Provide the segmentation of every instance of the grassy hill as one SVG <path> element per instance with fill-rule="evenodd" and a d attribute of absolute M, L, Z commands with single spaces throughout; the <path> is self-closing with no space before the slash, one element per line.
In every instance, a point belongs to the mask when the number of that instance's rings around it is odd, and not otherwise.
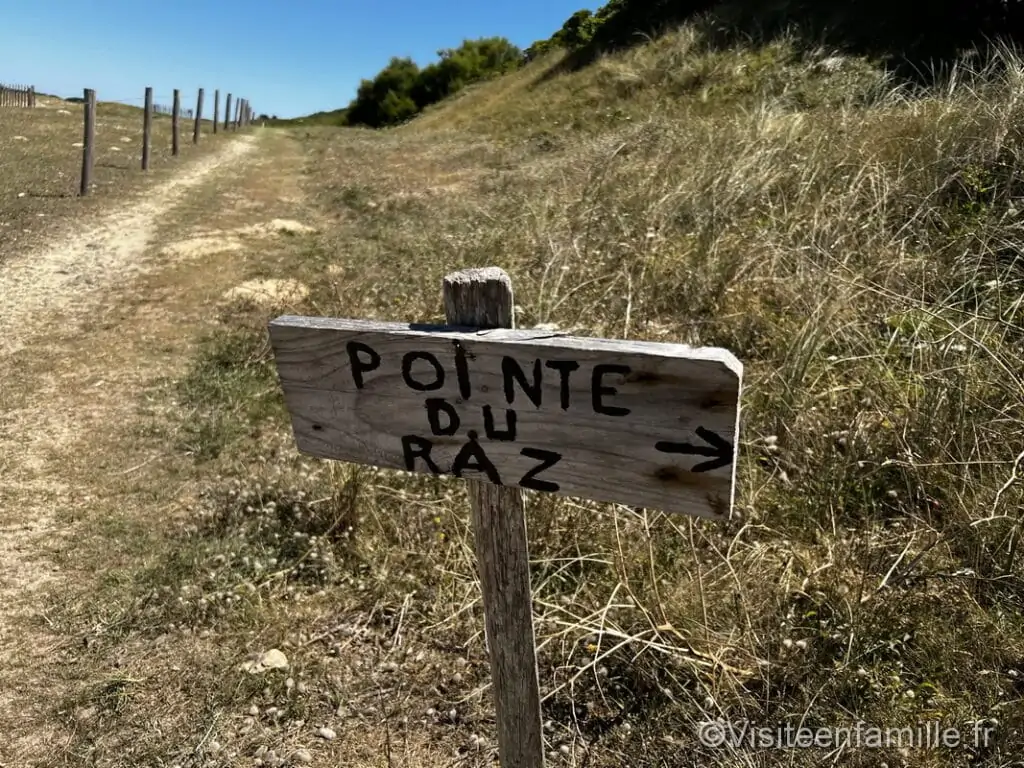
<path fill-rule="evenodd" d="M 254 277 L 289 277 L 309 285 L 309 300 L 288 312 L 431 323 L 442 319 L 441 277 L 454 269 L 497 264 L 513 277 L 520 328 L 544 324 L 577 334 L 725 346 L 746 365 L 735 521 L 724 524 L 534 493 L 527 510 L 547 738 L 553 766 L 813 766 L 1004 766 L 1024 752 L 1024 566 L 1020 555 L 1024 403 L 1024 184 L 1024 60 L 1006 49 L 962 65 L 929 87 L 899 84 L 872 59 L 811 48 L 791 37 L 723 44 L 694 22 L 651 41 L 569 68 L 555 51 L 500 79 L 471 86 L 400 127 L 378 131 L 321 126 L 287 129 L 305 160 L 293 183 L 320 232 L 291 238 L 293 250 L 252 266 Z M 188 532 L 153 554 L 135 587 L 145 608 L 118 621 L 118 637 L 165 625 L 186 627 L 193 638 L 213 628 L 218 648 L 251 650 L 252 637 L 283 638 L 302 687 L 242 685 L 223 669 L 193 667 L 189 683 L 229 722 L 275 705 L 273 724 L 217 725 L 217 740 L 243 756 L 295 747 L 311 724 L 330 723 L 340 736 L 330 746 L 345 765 L 378 765 L 386 747 L 401 743 L 407 765 L 492 765 L 494 724 L 468 513 L 460 484 L 295 458 L 264 336 L 272 310 L 255 307 L 227 317 L 173 395 L 186 417 L 171 429 L 204 473 Z M 764 751 L 755 741 L 716 748 L 697 744 L 698 723 L 716 719 L 758 727 L 957 728 L 966 746 L 949 750 L 902 745 Z M 161 662 L 144 649 L 147 672 L 177 660 L 189 641 L 172 639 Z M 204 721 L 175 741 L 192 745 L 211 735 Z M 161 589 L 183 596 L 177 603 L 142 600 Z M 119 722 L 131 723 L 143 704 L 127 701 Z M 253 563 L 274 563 L 267 579 Z"/>

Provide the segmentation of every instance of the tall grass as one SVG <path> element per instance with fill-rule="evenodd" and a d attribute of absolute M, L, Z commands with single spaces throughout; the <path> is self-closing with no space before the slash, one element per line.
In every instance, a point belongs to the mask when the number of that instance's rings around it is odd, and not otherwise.
<path fill-rule="evenodd" d="M 305 130 L 306 188 L 334 225 L 321 238 L 317 252 L 331 254 L 329 269 L 305 273 L 320 283 L 307 312 L 423 322 L 441 319 L 440 277 L 455 268 L 498 264 L 513 276 L 520 326 L 547 323 L 579 333 L 726 346 L 746 364 L 736 518 L 725 525 L 580 500 L 530 495 L 528 513 L 545 710 L 553 759 L 579 765 L 816 765 L 835 759 L 848 765 L 1004 765 L 1024 748 L 1024 569 L 1020 554 L 1024 405 L 1024 279 L 1019 171 L 1024 155 L 1024 60 L 1005 49 L 977 68 L 961 67 L 928 92 L 910 94 L 863 61 L 796 51 L 787 41 L 759 49 L 715 50 L 687 29 L 579 72 L 538 82 L 549 60 L 455 99 L 394 132 Z M 319 541 L 315 593 L 335 597 L 343 616 L 321 609 L 322 625 L 363 621 L 381 635 L 373 654 L 398 654 L 407 688 L 386 722 L 450 746 L 469 734 L 492 733 L 481 616 L 464 495 L 458 483 L 288 459 L 275 447 L 259 454 L 274 466 L 275 488 L 221 497 L 189 540 L 265 558 L 269 541 L 246 531 L 280 531 L 282 498 L 333 499 L 318 513 L 343 519 L 346 534 L 330 558 Z M 959 751 L 879 749 L 779 752 L 695 746 L 697 722 L 717 718 L 767 725 L 906 727 L 939 720 L 970 735 L 972 722 L 998 723 L 992 745 Z M 352 670 L 310 684 L 341 698 L 372 695 L 380 680 Z M 349 720 L 343 737 L 365 741 L 376 733 L 362 721 Z M 222 504 L 241 504 L 249 515 L 226 514 Z M 218 438 L 222 454 L 244 450 Z M 332 530 L 327 519 L 302 530 Z M 471 664 L 454 675 L 458 656 Z"/>

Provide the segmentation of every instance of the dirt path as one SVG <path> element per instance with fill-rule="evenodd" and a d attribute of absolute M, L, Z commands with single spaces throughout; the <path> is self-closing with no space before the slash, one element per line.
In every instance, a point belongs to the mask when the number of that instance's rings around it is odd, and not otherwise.
<path fill-rule="evenodd" d="M 109 214 L 89 227 L 0 267 L 0 734 L 0 766 L 79 764 L 56 756 L 70 737 L 52 710 L 67 692 L 56 650 L 75 642 L 51 624 L 44 598 L 95 574 L 96 564 L 77 568 L 72 551 L 94 509 L 123 509 L 123 514 L 162 515 L 167 508 L 142 509 L 124 486 L 148 460 L 124 429 L 142 392 L 156 377 L 174 372 L 187 359 L 190 343 L 207 319 L 210 298 L 232 287 L 242 273 L 249 242 L 275 236 L 267 222 L 295 212 L 299 200 L 293 183 L 295 156 L 288 154 L 287 140 L 266 132 L 230 140 L 217 154 L 200 160 L 126 209 Z"/>

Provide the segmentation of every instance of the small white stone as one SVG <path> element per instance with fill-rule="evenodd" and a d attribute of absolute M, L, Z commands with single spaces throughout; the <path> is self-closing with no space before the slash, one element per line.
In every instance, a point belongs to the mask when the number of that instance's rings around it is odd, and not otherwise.
<path fill-rule="evenodd" d="M 318 729 L 316 733 L 319 737 L 329 741 L 335 739 L 337 735 L 335 731 L 328 727 L 325 726 Z"/>
<path fill-rule="evenodd" d="M 312 763 L 313 757 L 310 751 L 305 749 L 297 749 L 292 756 L 295 762 L 302 763 Z"/>

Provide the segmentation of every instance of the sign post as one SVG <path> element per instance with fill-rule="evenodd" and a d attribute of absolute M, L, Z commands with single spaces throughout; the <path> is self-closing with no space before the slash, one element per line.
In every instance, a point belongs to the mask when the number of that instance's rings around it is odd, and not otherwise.
<path fill-rule="evenodd" d="M 573 337 L 566 334 L 514 329 L 512 282 L 502 269 L 488 268 L 452 273 L 443 282 L 447 326 L 284 316 L 269 325 L 278 373 L 299 451 L 314 456 L 415 472 L 451 475 L 467 480 L 492 674 L 502 768 L 543 768 L 544 761 L 526 529 L 521 489 L 562 494 L 717 519 L 727 519 L 733 504 L 742 364 L 726 350 L 673 344 Z"/>

